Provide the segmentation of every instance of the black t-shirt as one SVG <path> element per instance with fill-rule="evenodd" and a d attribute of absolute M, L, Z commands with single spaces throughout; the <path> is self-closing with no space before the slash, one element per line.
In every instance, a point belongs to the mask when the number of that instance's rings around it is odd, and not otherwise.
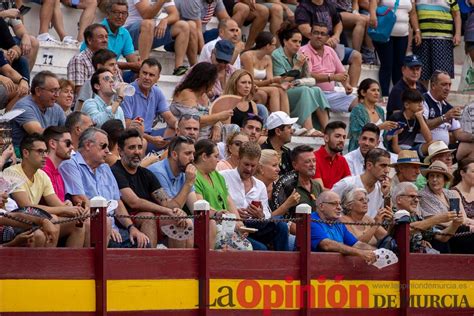
<path fill-rule="evenodd" d="M 403 112 L 394 112 L 389 119 L 389 121 L 406 123 L 406 125 L 403 130 L 398 136 L 398 145 L 406 145 L 412 147 L 415 143 L 415 139 L 416 135 L 420 132 L 421 127 L 417 119 L 415 118 L 408 120 L 404 117 Z"/>
<path fill-rule="evenodd" d="M 402 93 L 409 88 L 405 81 L 402 79 L 393 86 L 388 99 L 387 108 L 386 106 L 387 117 L 391 117 L 392 113 L 397 111 L 401 111 L 404 109 L 402 101 Z M 418 82 L 416 84 L 416 90 L 423 94 L 427 92 L 426 88 L 422 84 Z"/>
<path fill-rule="evenodd" d="M 341 20 L 340 15 L 337 11 L 335 6 L 325 0 L 322 5 L 318 5 L 314 4 L 311 0 L 301 0 L 297 7 L 295 11 L 295 21 L 297 25 L 305 24 L 309 24 L 311 26 L 316 22 L 321 22 L 327 25 L 329 34 L 333 36 L 333 30 L 334 26 L 338 24 Z"/>
<path fill-rule="evenodd" d="M 280 165 L 280 171 L 279 175 L 281 176 L 293 170 L 293 168 L 291 160 L 291 150 L 283 145 L 282 149 Z M 270 149 L 274 150 L 269 138 L 265 143 L 261 144 L 261 149 Z"/>
<path fill-rule="evenodd" d="M 162 187 L 161 186 L 158 180 L 152 172 L 147 169 L 142 167 L 138 167 L 137 172 L 133 174 L 128 173 L 122 165 L 119 159 L 111 168 L 118 185 L 119 189 L 129 188 L 133 190 L 136 195 L 140 198 L 145 199 L 149 201 L 155 201 L 152 197 L 152 193 Z M 125 207 L 126 205 L 128 211 L 132 211 L 126 203 L 124 201 Z"/>

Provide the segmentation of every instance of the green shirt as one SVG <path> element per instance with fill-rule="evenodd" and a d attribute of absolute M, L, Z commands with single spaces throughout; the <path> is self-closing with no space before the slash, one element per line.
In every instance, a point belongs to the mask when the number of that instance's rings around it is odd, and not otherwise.
<path fill-rule="evenodd" d="M 272 52 L 272 56 L 273 76 L 279 76 L 293 69 L 295 64 L 297 61 L 298 54 L 295 54 L 290 61 L 286 55 L 285 55 L 283 47 L 279 47 Z M 301 70 L 300 71 L 302 72 L 301 77 L 307 77 L 308 73 L 308 66 L 306 61 Z"/>
<path fill-rule="evenodd" d="M 296 187 L 296 191 L 300 194 L 300 199 L 299 204 L 305 203 L 311 206 L 312 210 L 312 212 L 316 212 L 316 200 L 320 194 L 323 190 L 320 184 L 314 180 L 311 180 L 311 192 L 309 192 L 302 186 L 298 176 L 298 182 Z"/>
<path fill-rule="evenodd" d="M 228 192 L 226 183 L 224 178 L 216 171 L 210 172 L 209 177 L 211 178 L 212 184 L 209 183 L 204 177 L 200 171 L 197 171 L 196 178 L 194 186 L 195 188 L 195 192 L 201 195 L 203 199 L 209 202 L 211 208 L 218 211 L 223 210 L 229 210 L 228 201 Z"/>

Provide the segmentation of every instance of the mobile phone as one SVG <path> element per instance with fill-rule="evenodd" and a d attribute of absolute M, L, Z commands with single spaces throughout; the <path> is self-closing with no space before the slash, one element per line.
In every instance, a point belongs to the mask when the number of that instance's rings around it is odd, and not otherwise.
<path fill-rule="evenodd" d="M 254 233 L 258 231 L 258 229 L 254 228 L 252 228 L 243 226 L 239 228 L 242 231 L 248 232 L 250 233 Z"/>
<path fill-rule="evenodd" d="M 31 7 L 25 6 L 23 4 L 19 9 L 21 17 L 22 16 L 28 13 L 31 9 Z"/>
<path fill-rule="evenodd" d="M 263 205 L 262 204 L 261 201 L 252 201 L 251 204 L 256 207 L 259 208 Z"/>
<path fill-rule="evenodd" d="M 384 197 L 384 207 L 388 207 L 386 206 L 390 207 L 391 205 L 391 196 L 388 196 Z"/>
<path fill-rule="evenodd" d="M 392 129 L 387 132 L 387 136 L 393 136 L 398 130 L 403 129 L 406 125 L 406 123 L 401 122 L 397 122 L 398 126 L 396 128 Z"/>
<path fill-rule="evenodd" d="M 460 206 L 460 199 L 458 198 L 450 198 L 449 201 L 450 211 L 455 211 L 459 216 Z"/>

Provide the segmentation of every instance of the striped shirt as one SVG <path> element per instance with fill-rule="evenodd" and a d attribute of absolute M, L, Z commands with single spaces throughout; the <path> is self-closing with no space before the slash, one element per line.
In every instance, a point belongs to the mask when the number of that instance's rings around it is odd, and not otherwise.
<path fill-rule="evenodd" d="M 459 7 L 456 0 L 416 0 L 416 6 L 418 17 L 422 38 L 452 39 L 454 28 L 453 17 L 452 12 L 459 11 Z"/>

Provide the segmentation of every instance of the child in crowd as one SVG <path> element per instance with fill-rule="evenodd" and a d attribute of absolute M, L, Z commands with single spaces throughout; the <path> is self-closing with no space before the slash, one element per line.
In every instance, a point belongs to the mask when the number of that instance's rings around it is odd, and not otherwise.
<path fill-rule="evenodd" d="M 428 151 L 428 147 L 432 140 L 431 133 L 423 115 L 423 95 L 418 90 L 412 89 L 408 89 L 403 92 L 402 97 L 404 108 L 403 112 L 397 111 L 393 113 L 389 120 L 394 122 L 398 122 L 398 128 L 387 132 L 386 137 L 391 151 L 398 154 L 402 150 L 416 150 L 420 157 L 426 156 Z M 416 144 L 415 141 L 416 135 L 420 133 L 424 137 L 425 143 Z"/>

